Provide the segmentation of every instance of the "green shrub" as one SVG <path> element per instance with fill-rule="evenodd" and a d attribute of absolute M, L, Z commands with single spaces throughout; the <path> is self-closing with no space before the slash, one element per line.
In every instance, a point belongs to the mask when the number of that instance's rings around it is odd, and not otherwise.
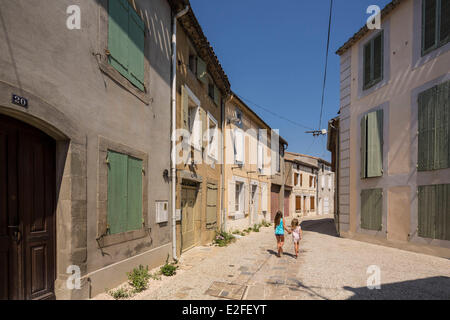
<path fill-rule="evenodd" d="M 129 298 L 131 294 L 130 295 L 129 291 L 123 288 L 120 288 L 114 291 L 114 290 L 109 291 L 109 294 L 116 300 Z"/>
<path fill-rule="evenodd" d="M 265 220 L 262 221 L 262 226 L 267 227 L 269 227 L 273 225 Z"/>
<path fill-rule="evenodd" d="M 160 268 L 160 274 L 162 274 L 165 276 L 169 277 L 175 275 L 178 268 L 179 267 L 175 265 L 179 262 L 177 261 L 174 263 L 169 263 L 169 255 L 168 255 L 166 260 L 166 264 Z"/>
<path fill-rule="evenodd" d="M 220 247 L 224 247 L 235 241 L 236 238 L 231 234 L 224 231 L 220 232 L 216 232 L 216 235 L 214 239 L 214 244 Z"/>
<path fill-rule="evenodd" d="M 255 224 L 253 228 L 253 231 L 256 232 L 260 232 L 261 225 L 259 224 Z"/>
<path fill-rule="evenodd" d="M 150 280 L 150 275 L 148 270 L 148 266 L 144 268 L 141 264 L 138 268 L 134 268 L 132 272 L 131 273 L 127 273 L 129 282 L 131 286 L 133 286 L 135 292 L 141 292 L 147 289 L 149 278 Z"/>

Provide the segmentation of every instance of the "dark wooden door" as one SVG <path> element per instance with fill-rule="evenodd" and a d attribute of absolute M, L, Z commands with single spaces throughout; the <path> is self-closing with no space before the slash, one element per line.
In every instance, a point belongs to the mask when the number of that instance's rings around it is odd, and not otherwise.
<path fill-rule="evenodd" d="M 284 198 L 284 215 L 285 217 L 289 217 L 290 207 L 290 191 L 285 191 Z"/>
<path fill-rule="evenodd" d="M 271 221 L 275 221 L 274 220 L 276 214 L 280 209 L 279 202 L 280 204 L 280 192 L 281 186 L 276 185 L 272 185 L 271 188 Z"/>
<path fill-rule="evenodd" d="M 11 118 L 0 115 L 0 299 L 54 299 L 55 261 L 55 142 L 43 133 L 32 127 Z"/>

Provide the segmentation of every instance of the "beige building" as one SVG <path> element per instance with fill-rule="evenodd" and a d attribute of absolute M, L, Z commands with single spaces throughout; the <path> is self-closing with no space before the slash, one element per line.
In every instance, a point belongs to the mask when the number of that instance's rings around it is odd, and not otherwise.
<path fill-rule="evenodd" d="M 339 206 L 337 210 L 340 235 L 347 237 L 443 256 L 450 257 L 450 164 L 449 156 L 450 140 L 448 125 L 450 110 L 450 53 L 449 2 L 444 0 L 399 0 L 390 2 L 382 12 L 381 30 L 363 28 L 338 50 L 341 60 L 341 96 L 339 120 L 330 122 L 330 132 L 337 141 L 330 141 L 329 146 L 332 152 L 337 146 L 337 156 L 333 157 L 337 164 Z"/>
<path fill-rule="evenodd" d="M 228 79 L 202 31 L 193 11 L 189 9 L 187 13 L 177 20 L 177 126 L 177 164 L 176 207 L 178 212 L 177 233 L 177 252 L 181 253 L 196 246 L 211 243 L 217 230 L 221 229 L 221 209 L 222 145 L 222 115 L 223 105 L 230 89 Z"/>
<path fill-rule="evenodd" d="M 289 215 L 297 218 L 316 215 L 318 213 L 317 202 L 318 191 L 317 186 L 317 179 L 319 168 L 318 160 L 316 158 L 295 153 L 290 152 L 286 152 L 285 156 L 287 184 L 292 185 L 292 191 L 289 198 Z"/>
<path fill-rule="evenodd" d="M 280 142 L 275 144 L 277 149 L 284 141 L 253 111 L 236 95 L 232 94 L 225 106 L 224 157 L 225 162 L 224 171 L 224 203 L 226 204 L 224 222 L 226 231 L 245 229 L 264 220 L 269 221 L 273 218 L 272 205 L 278 206 L 282 199 L 279 193 L 275 202 L 271 200 L 271 188 L 274 177 L 281 176 L 280 169 L 282 161 L 282 156 L 272 151 L 272 136 L 277 137 Z"/>
<path fill-rule="evenodd" d="M 167 257 L 172 255 L 172 235 L 169 217 L 170 185 L 163 175 L 170 167 L 171 33 L 172 10 L 167 0 L 107 0 L 78 2 L 81 13 L 81 30 L 67 28 L 69 1 L 49 0 L 33 5 L 25 1 L 1 1 L 0 56 L 0 213 L 0 299 L 80 299 L 92 297 L 127 280 L 126 272 L 141 264 L 156 267 L 164 263 Z"/>

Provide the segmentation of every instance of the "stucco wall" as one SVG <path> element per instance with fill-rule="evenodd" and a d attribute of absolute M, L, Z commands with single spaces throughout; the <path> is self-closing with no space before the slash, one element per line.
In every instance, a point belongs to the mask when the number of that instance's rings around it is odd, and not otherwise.
<path fill-rule="evenodd" d="M 426 183 L 450 183 L 450 173 L 448 169 L 438 172 L 417 173 L 417 93 L 449 78 L 450 50 L 445 48 L 418 60 L 420 48 L 421 34 L 416 27 L 421 24 L 420 0 L 411 0 L 403 2 L 381 22 L 390 51 L 385 52 L 385 61 L 389 62 L 386 67 L 388 77 L 379 88 L 366 94 L 361 94 L 360 89 L 362 81 L 361 63 L 362 47 L 373 35 L 375 31 L 370 32 L 341 56 L 341 92 L 339 192 L 340 206 L 340 226 L 341 234 L 349 236 L 356 233 L 361 233 L 387 241 L 408 241 L 413 245 L 432 245 L 435 249 L 436 254 L 449 254 L 436 247 L 450 248 L 450 242 L 418 238 L 416 234 L 417 224 L 417 202 L 416 193 L 418 185 Z M 378 108 L 384 109 L 384 142 L 383 177 L 360 180 L 360 120 L 362 115 Z M 360 229 L 360 191 L 369 188 L 383 188 L 383 231 L 375 234 Z"/>
<path fill-rule="evenodd" d="M 155 200 L 169 200 L 169 184 L 163 179 L 163 170 L 169 169 L 170 149 L 170 54 L 171 10 L 166 0 L 143 1 L 136 0 L 138 8 L 143 11 L 147 32 L 146 60 L 149 104 L 145 103 L 100 70 L 100 62 L 105 60 L 105 40 L 107 36 L 107 27 L 105 1 L 79 0 L 78 4 L 81 9 L 81 30 L 67 30 L 66 25 L 66 9 L 73 2 L 62 0 L 44 0 L 34 5 L 26 0 L 13 1 L 1 1 L 0 10 L 1 27 L 0 58 L 0 96 L 9 97 L 14 93 L 30 98 L 29 109 L 23 109 L 1 100 L 0 112 L 13 115 L 31 123 L 39 122 L 39 126 L 44 130 L 60 132 L 53 137 L 67 142 L 69 148 L 59 148 L 60 181 L 57 217 L 58 232 L 66 231 L 64 236 L 57 234 L 59 298 L 88 297 L 89 290 L 84 289 L 80 292 L 67 292 L 64 286 L 67 264 L 81 264 L 82 274 L 91 276 L 91 295 L 103 291 L 106 285 L 112 287 L 126 279 L 125 270 L 111 271 L 104 281 L 95 282 L 97 271 L 125 260 L 131 269 L 133 258 L 161 247 L 165 253 L 147 255 L 143 262 L 153 266 L 163 263 L 170 251 L 171 233 L 170 224 L 155 225 Z M 99 136 L 149 155 L 149 166 L 144 178 L 148 180 L 148 236 L 101 249 L 96 241 L 97 235 L 98 193 L 100 188 L 106 188 L 105 184 L 99 184 Z M 72 225 L 71 229 L 63 228 L 67 223 Z"/>

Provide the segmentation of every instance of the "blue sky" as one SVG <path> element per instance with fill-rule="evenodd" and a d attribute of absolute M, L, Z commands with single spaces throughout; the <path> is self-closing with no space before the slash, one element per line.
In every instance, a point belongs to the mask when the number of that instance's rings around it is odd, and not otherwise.
<path fill-rule="evenodd" d="M 192 7 L 206 35 L 230 80 L 232 90 L 247 100 L 247 104 L 264 120 L 273 128 L 280 129 L 280 133 L 289 143 L 288 151 L 310 154 L 330 160 L 330 155 L 326 148 L 326 137 L 314 138 L 310 135 L 304 133 L 305 129 L 268 113 L 255 105 L 266 108 L 283 117 L 310 128 L 317 129 L 319 124 L 330 2 L 329 0 L 281 0 L 277 1 L 261 0 L 191 0 Z M 334 52 L 364 25 L 369 15 L 365 13 L 369 5 L 379 5 L 381 9 L 391 0 L 334 0 L 328 69 L 322 127 L 326 128 L 328 120 L 336 116 L 339 108 L 339 58 Z"/>

